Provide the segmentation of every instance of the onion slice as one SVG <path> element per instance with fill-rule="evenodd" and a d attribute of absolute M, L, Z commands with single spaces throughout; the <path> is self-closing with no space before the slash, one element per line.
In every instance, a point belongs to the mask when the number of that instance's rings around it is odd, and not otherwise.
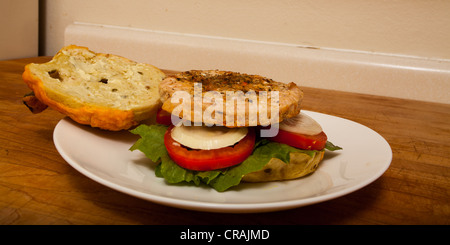
<path fill-rule="evenodd" d="M 181 125 L 173 128 L 171 134 L 172 138 L 179 143 L 185 146 L 193 149 L 197 149 L 208 150 L 217 149 L 233 145 L 243 139 L 247 135 L 248 131 L 247 127 L 233 128 L 229 128 L 221 126 L 214 126 L 210 127 L 204 126 L 185 126 L 181 124 Z"/>
<path fill-rule="evenodd" d="M 301 112 L 296 116 L 288 119 L 283 120 L 279 125 L 281 130 L 287 131 L 289 132 L 302 134 L 307 135 L 316 135 L 322 132 L 322 128 L 319 123 L 318 123 L 313 119 L 309 116 Z"/>

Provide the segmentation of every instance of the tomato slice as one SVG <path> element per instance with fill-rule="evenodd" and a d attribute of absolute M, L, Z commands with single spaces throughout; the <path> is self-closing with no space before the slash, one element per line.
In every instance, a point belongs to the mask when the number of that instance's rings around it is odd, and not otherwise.
<path fill-rule="evenodd" d="M 166 132 L 164 138 L 164 143 L 171 159 L 180 166 L 189 170 L 202 171 L 208 171 L 230 167 L 238 164 L 242 162 L 250 156 L 253 150 L 255 143 L 255 135 L 254 130 L 249 128 L 247 135 L 240 141 L 234 145 L 222 148 L 210 150 L 200 150 L 187 148 L 176 141 L 171 137 L 171 131 L 174 126 L 170 126 Z"/>
<path fill-rule="evenodd" d="M 171 117 L 171 113 L 170 113 L 166 111 L 162 110 L 162 108 L 159 108 L 156 115 L 156 122 L 159 124 L 167 125 L 168 126 L 172 125 Z"/>
<path fill-rule="evenodd" d="M 268 139 L 276 142 L 286 144 L 296 148 L 307 150 L 321 150 L 324 148 L 327 141 L 327 135 L 323 131 L 316 135 L 308 135 L 291 132 L 279 129 L 277 136 Z"/>

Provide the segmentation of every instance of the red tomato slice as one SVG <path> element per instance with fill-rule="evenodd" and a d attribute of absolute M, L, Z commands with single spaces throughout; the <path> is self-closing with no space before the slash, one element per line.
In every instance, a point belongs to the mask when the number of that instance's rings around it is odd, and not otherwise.
<path fill-rule="evenodd" d="M 159 124 L 168 125 L 168 126 L 172 125 L 171 118 L 171 113 L 170 113 L 159 108 L 156 115 L 156 122 Z"/>
<path fill-rule="evenodd" d="M 327 135 L 323 131 L 316 135 L 308 135 L 302 134 L 286 131 L 280 129 L 278 133 L 275 137 L 269 139 L 276 142 L 286 144 L 296 148 L 308 150 L 321 150 L 324 148 L 327 141 Z"/>
<path fill-rule="evenodd" d="M 174 161 L 180 166 L 189 170 L 202 171 L 207 171 L 225 168 L 236 165 L 242 162 L 250 156 L 253 150 L 255 143 L 255 134 L 253 130 L 249 128 L 248 134 L 240 141 L 235 145 L 218 149 L 208 150 L 199 150 L 187 148 L 174 140 L 171 136 L 171 131 L 174 126 L 170 126 L 166 132 L 164 138 L 164 142 L 169 155 L 173 161 Z"/>

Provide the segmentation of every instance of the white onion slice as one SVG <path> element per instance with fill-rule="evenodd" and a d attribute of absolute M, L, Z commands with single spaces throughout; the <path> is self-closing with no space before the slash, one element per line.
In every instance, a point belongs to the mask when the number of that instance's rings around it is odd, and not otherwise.
<path fill-rule="evenodd" d="M 173 128 L 171 132 L 171 135 L 174 140 L 183 145 L 193 149 L 198 149 L 209 150 L 221 148 L 233 145 L 243 139 L 248 133 L 248 129 L 244 127 L 236 128 L 229 128 L 221 126 L 214 126 L 210 127 L 204 126 L 187 126 L 181 125 Z"/>
<path fill-rule="evenodd" d="M 280 124 L 280 129 L 282 130 L 291 132 L 296 133 L 308 135 L 316 135 L 322 132 L 322 128 L 319 123 L 318 123 L 313 119 L 309 116 L 303 113 L 299 113 L 298 115 L 292 118 L 287 119 L 283 120 Z"/>

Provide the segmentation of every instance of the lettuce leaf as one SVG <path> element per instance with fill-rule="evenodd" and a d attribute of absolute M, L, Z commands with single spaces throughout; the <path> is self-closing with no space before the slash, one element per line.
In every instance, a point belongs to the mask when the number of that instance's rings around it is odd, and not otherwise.
<path fill-rule="evenodd" d="M 330 151 L 342 150 L 342 147 L 340 147 L 336 145 L 335 145 L 329 141 L 327 141 L 325 145 L 325 149 L 329 150 Z"/>
<path fill-rule="evenodd" d="M 318 151 L 302 150 L 284 144 L 278 143 L 263 139 L 256 142 L 252 155 L 243 162 L 235 166 L 225 169 L 209 171 L 194 171 L 185 169 L 179 166 L 170 158 L 164 145 L 164 135 L 168 127 L 163 125 L 146 125 L 142 124 L 129 132 L 139 135 L 141 138 L 129 149 L 132 151 L 139 150 L 155 163 L 159 162 L 155 172 L 156 176 L 164 178 L 167 182 L 172 184 L 184 182 L 191 183 L 198 185 L 202 183 L 210 186 L 216 190 L 222 192 L 230 188 L 239 184 L 243 176 L 249 173 L 260 170 L 274 157 L 280 159 L 286 163 L 290 161 L 289 157 L 291 152 L 302 152 L 313 157 Z M 337 147 L 331 144 L 331 149 L 337 149 Z"/>
<path fill-rule="evenodd" d="M 142 137 L 129 149 L 132 151 L 139 150 L 145 154 L 149 158 L 154 162 L 158 162 L 164 154 L 168 154 L 164 144 L 164 135 L 167 130 L 167 126 L 156 124 L 158 125 L 145 126 L 147 125 L 141 125 L 130 131 L 131 133 L 140 135 Z"/>

